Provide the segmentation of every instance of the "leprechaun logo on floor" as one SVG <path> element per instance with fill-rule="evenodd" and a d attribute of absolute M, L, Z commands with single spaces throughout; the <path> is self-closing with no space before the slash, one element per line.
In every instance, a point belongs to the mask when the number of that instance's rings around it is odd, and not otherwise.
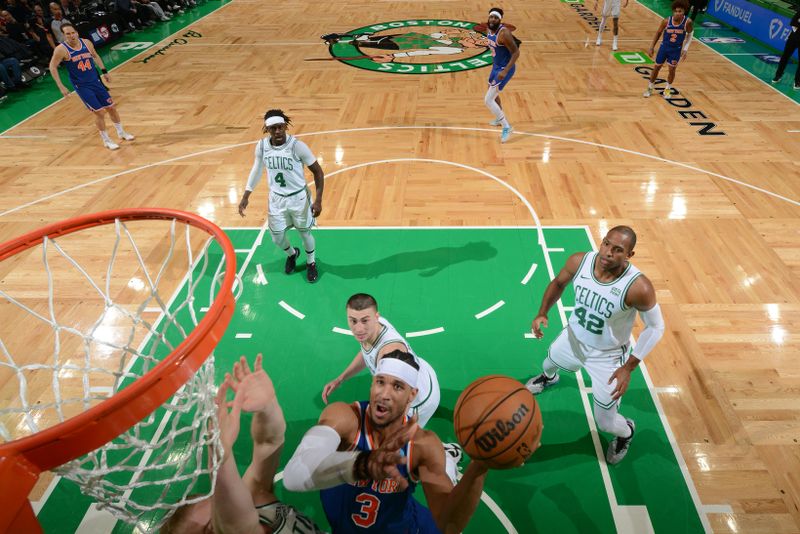
<path fill-rule="evenodd" d="M 491 65 L 492 59 L 486 36 L 477 29 L 478 23 L 462 21 L 435 19 L 416 19 L 373 24 L 343 33 L 330 33 L 321 37 L 328 44 L 332 59 L 341 61 L 355 67 L 382 72 L 405 74 L 434 74 L 464 71 Z"/>

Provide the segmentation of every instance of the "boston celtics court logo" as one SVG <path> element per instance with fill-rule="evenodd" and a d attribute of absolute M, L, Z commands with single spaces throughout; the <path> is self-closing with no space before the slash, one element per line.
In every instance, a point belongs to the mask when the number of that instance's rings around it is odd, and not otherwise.
<path fill-rule="evenodd" d="M 332 60 L 337 60 L 359 68 L 382 72 L 402 74 L 434 74 L 464 71 L 489 66 L 493 62 L 485 32 L 485 25 L 472 22 L 436 19 L 417 19 L 379 23 L 355 29 L 343 34 L 333 33 L 321 36 L 328 45 Z"/>

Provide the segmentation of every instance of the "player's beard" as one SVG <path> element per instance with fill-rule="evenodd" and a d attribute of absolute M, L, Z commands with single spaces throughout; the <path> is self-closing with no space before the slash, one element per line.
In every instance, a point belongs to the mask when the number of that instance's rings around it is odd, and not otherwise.
<path fill-rule="evenodd" d="M 490 30 L 494 32 L 495 31 L 499 28 L 500 24 L 500 22 L 495 23 L 487 22 L 487 26 Z"/>

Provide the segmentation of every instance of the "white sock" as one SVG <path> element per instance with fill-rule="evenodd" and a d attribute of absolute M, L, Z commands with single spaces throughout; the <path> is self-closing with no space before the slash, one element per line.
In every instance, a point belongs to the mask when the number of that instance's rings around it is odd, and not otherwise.
<path fill-rule="evenodd" d="M 550 379 L 554 378 L 557 373 L 557 367 L 548 356 L 543 362 L 543 370 L 547 378 Z"/>
<path fill-rule="evenodd" d="M 305 248 L 307 256 L 307 264 L 315 263 L 315 240 L 310 230 L 302 231 L 299 232 Z"/>
<path fill-rule="evenodd" d="M 648 88 L 652 90 L 654 87 L 654 86 L 653 82 L 648 82 Z"/>
<path fill-rule="evenodd" d="M 495 117 L 496 120 L 505 128 L 511 127 L 505 116 L 503 111 L 495 100 L 499 93 L 499 90 L 497 86 L 492 86 L 487 91 L 485 98 L 485 104 Z"/>
<path fill-rule="evenodd" d="M 613 38 L 613 43 L 615 46 L 618 42 L 618 36 L 615 35 Z"/>
<path fill-rule="evenodd" d="M 108 135 L 107 131 L 103 130 L 101 131 L 99 131 L 99 133 L 104 142 L 108 142 L 110 143 L 111 141 L 110 137 Z"/>
<path fill-rule="evenodd" d="M 665 90 L 667 90 L 671 89 L 670 83 L 668 81 L 665 88 Z"/>
<path fill-rule="evenodd" d="M 598 30 L 598 38 L 601 38 L 606 25 L 606 17 L 601 17 L 601 21 Z"/>
<path fill-rule="evenodd" d="M 447 475 L 452 482 L 454 486 L 459 482 L 457 477 L 458 473 L 457 464 L 454 457 L 449 454 L 445 451 L 445 470 Z"/>
<path fill-rule="evenodd" d="M 113 123 L 114 126 L 118 135 L 121 136 L 125 133 L 123 127 L 121 123 Z"/>

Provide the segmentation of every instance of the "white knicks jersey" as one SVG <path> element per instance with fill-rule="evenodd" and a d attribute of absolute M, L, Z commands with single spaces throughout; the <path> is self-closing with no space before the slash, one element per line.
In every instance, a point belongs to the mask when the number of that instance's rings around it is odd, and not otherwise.
<path fill-rule="evenodd" d="M 288 135 L 285 143 L 278 147 L 272 146 L 268 137 L 262 139 L 256 146 L 256 158 L 260 159 L 267 173 L 270 190 L 281 195 L 289 195 L 305 188 L 306 184 L 304 166 L 310 166 L 317 160 L 307 145 L 293 136 Z"/>
<path fill-rule="evenodd" d="M 637 310 L 626 306 L 624 302 L 628 291 L 633 283 L 642 273 L 629 262 L 625 270 L 616 280 L 606 283 L 598 281 L 594 275 L 594 268 L 598 253 L 594 252 L 587 252 L 582 260 L 579 268 L 572 281 L 575 293 L 575 306 L 568 322 L 568 327 L 572 333 L 581 343 L 600 350 L 609 350 L 618 348 L 629 343 Z"/>
<path fill-rule="evenodd" d="M 415 401 L 412 407 L 415 407 L 427 401 L 434 386 L 438 388 L 438 379 L 433 369 L 427 361 L 416 355 L 408 343 L 391 324 L 384 317 L 379 317 L 378 320 L 382 328 L 373 346 L 368 351 L 362 344 L 361 353 L 363 358 L 371 374 L 375 375 L 377 371 L 377 359 L 381 349 L 388 344 L 393 343 L 401 343 L 406 347 L 408 352 L 414 356 L 420 367 L 418 377 L 418 393 Z"/>

